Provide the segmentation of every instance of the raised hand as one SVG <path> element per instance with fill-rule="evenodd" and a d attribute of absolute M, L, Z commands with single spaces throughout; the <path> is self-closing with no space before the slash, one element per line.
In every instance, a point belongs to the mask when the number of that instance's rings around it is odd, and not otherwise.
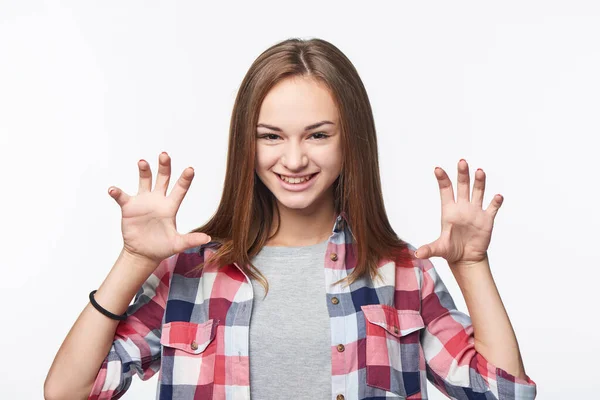
<path fill-rule="evenodd" d="M 436 240 L 417 249 L 417 258 L 441 257 L 445 258 L 450 266 L 475 264 L 487 258 L 487 251 L 491 238 L 494 219 L 503 201 L 503 197 L 499 195 L 494 196 L 488 208 L 483 211 L 482 206 L 485 188 L 485 173 L 479 168 L 475 173 L 472 198 L 469 197 L 470 185 L 469 167 L 465 160 L 461 159 L 458 164 L 458 182 L 457 187 L 458 195 L 455 201 L 452 183 L 445 171 L 439 167 L 435 169 L 435 174 L 438 180 L 442 206 L 441 226 L 442 230 L 440 237 Z"/>
<path fill-rule="evenodd" d="M 152 190 L 152 174 L 149 164 L 144 160 L 138 161 L 139 173 L 139 188 L 136 196 L 130 196 L 117 187 L 112 186 L 109 190 L 109 195 L 115 199 L 121 208 L 122 214 L 122 230 L 124 245 L 124 250 L 133 256 L 159 263 L 166 258 L 190 248 L 204 244 L 210 241 L 210 237 L 203 233 L 195 233 L 181 234 L 176 231 L 176 214 L 191 184 L 194 174 L 193 168 L 189 167 L 184 170 L 168 196 L 166 195 L 171 175 L 171 160 L 168 154 L 164 152 L 159 155 L 159 167 L 155 186 Z"/>

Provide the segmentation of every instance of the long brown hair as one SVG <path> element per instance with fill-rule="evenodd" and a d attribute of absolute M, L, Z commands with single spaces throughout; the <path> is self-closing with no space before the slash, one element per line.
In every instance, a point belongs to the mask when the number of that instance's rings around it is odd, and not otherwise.
<path fill-rule="evenodd" d="M 274 45 L 266 50 L 253 62 L 239 88 L 231 116 L 226 173 L 222 196 L 217 211 L 206 224 L 191 231 L 207 233 L 215 241 L 221 243 L 213 257 L 197 267 L 201 268 L 209 261 L 221 266 L 236 262 L 248 276 L 257 279 L 268 292 L 268 282 L 250 260 L 268 241 L 277 208 L 274 196 L 255 174 L 255 137 L 260 107 L 269 90 L 280 81 L 295 76 L 309 76 L 324 83 L 330 90 L 339 111 L 343 157 L 341 173 L 333 184 L 336 211 L 345 213 L 354 238 L 357 264 L 355 270 L 346 278 L 349 284 L 368 272 L 374 277 L 381 258 L 392 258 L 407 247 L 407 243 L 397 237 L 388 220 L 383 203 L 380 179 L 376 133 L 371 106 L 365 88 L 353 64 L 336 46 L 322 39 L 303 40 L 292 38 Z"/>

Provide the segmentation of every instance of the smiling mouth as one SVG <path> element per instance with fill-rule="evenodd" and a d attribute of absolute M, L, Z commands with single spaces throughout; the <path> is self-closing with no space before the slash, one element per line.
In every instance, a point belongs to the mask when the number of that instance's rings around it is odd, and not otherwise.
<path fill-rule="evenodd" d="M 304 183 L 311 180 L 312 178 L 318 174 L 319 173 L 315 173 L 313 174 L 307 175 L 302 177 L 298 177 L 296 178 L 284 176 L 285 175 L 276 174 L 279 178 L 281 180 L 289 184 L 299 184 Z"/>

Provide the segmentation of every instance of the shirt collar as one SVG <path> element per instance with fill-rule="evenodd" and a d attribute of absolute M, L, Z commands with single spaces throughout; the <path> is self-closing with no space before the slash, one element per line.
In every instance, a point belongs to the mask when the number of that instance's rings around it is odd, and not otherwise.
<path fill-rule="evenodd" d="M 343 211 L 338 214 L 332 230 L 332 234 L 336 234 L 343 231 L 348 225 L 348 218 L 346 213 Z M 203 248 L 209 247 L 210 248 L 219 247 L 221 243 L 216 241 L 212 241 L 207 243 L 199 246 L 197 253 L 201 253 Z"/>
<path fill-rule="evenodd" d="M 332 233 L 336 233 L 344 230 L 345 226 L 349 223 L 348 222 L 347 214 L 343 211 L 338 214 L 333 228 Z"/>

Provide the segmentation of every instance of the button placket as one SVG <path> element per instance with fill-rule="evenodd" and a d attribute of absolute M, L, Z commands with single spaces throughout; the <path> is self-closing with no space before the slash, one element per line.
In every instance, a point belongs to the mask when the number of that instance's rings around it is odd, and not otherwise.
<path fill-rule="evenodd" d="M 329 256 L 330 260 L 334 262 L 338 261 L 338 254 L 334 252 L 331 252 Z M 331 303 L 335 305 L 341 304 L 339 298 L 335 296 L 331 298 Z M 337 347 L 337 351 L 341 353 L 345 351 L 345 346 L 342 344 L 338 344 Z M 341 393 L 336 396 L 336 400 L 345 400 L 345 396 Z"/>

